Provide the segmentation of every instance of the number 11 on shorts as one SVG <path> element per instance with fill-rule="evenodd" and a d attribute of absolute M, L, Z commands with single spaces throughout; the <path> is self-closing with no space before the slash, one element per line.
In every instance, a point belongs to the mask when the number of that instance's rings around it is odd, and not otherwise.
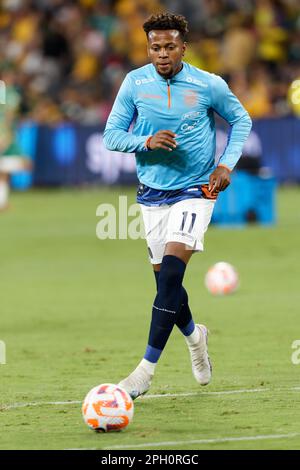
<path fill-rule="evenodd" d="M 184 231 L 184 227 L 186 223 L 186 220 L 188 215 L 188 211 L 184 211 L 183 213 L 182 211 L 183 219 L 182 217 L 182 222 L 180 227 L 180 231 Z M 191 222 L 190 226 L 188 230 L 188 233 L 191 233 L 193 229 L 195 223 L 196 217 L 196 213 L 192 213 L 191 216 L 192 219 Z"/>

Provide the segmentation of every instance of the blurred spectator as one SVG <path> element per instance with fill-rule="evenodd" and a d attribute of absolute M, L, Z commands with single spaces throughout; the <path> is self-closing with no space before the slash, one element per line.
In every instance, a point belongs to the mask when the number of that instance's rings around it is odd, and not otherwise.
<path fill-rule="evenodd" d="M 248 74 L 242 70 L 232 74 L 230 84 L 232 91 L 237 95 L 253 118 L 271 117 L 273 116 L 272 109 L 272 89 L 271 80 L 266 68 L 260 63 L 254 64 Z"/>
<path fill-rule="evenodd" d="M 11 153 L 10 149 L 15 147 L 16 143 L 14 141 L 14 128 L 18 113 L 21 100 L 21 95 L 16 85 L 15 75 L 14 71 L 8 68 L 2 72 L 2 79 L 5 84 L 5 104 L 0 104 L 0 155 L 3 154 Z M 14 153 L 13 149 L 12 153 Z"/>
<path fill-rule="evenodd" d="M 285 116 L 291 114 L 300 116 L 299 105 L 290 97 L 296 93 L 292 87 L 300 78 L 300 0 L 184 0 L 86 0 L 2 0 L 0 8 L 0 79 L 7 81 L 12 100 L 16 100 L 18 116 L 22 119 L 33 119 L 44 124 L 54 125 L 62 121 L 73 121 L 85 124 L 100 124 L 105 122 L 115 94 L 127 71 L 147 63 L 146 39 L 141 25 L 150 13 L 166 10 L 183 14 L 188 18 L 190 31 L 187 60 L 197 66 L 224 76 L 253 118 Z"/>

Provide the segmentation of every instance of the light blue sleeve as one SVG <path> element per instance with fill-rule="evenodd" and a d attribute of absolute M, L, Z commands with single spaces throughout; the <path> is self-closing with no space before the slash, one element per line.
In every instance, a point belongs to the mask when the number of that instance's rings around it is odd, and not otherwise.
<path fill-rule="evenodd" d="M 136 114 L 136 109 L 133 98 L 131 78 L 127 74 L 120 88 L 112 109 L 107 121 L 103 137 L 105 147 L 109 150 L 130 153 L 146 151 L 145 145 L 146 139 L 151 136 L 136 136 L 129 132 L 128 131 L 133 120 Z"/>
<path fill-rule="evenodd" d="M 249 135 L 252 126 L 252 122 L 250 116 L 235 95 L 232 93 L 227 84 L 221 77 L 214 75 L 212 85 L 212 108 L 224 119 L 230 124 L 231 128 L 228 137 L 227 145 L 218 163 L 224 165 L 232 170 L 238 161 L 242 153 L 243 146 Z"/>

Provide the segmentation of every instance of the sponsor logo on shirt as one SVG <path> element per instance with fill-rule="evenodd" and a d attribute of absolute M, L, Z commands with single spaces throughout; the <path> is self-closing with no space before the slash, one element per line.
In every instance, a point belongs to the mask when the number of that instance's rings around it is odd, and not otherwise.
<path fill-rule="evenodd" d="M 135 84 L 138 86 L 143 84 L 147 84 L 152 82 L 155 81 L 155 78 L 146 78 L 142 79 L 137 79 L 135 80 Z"/>
<path fill-rule="evenodd" d="M 185 133 L 191 131 L 196 128 L 199 123 L 200 120 L 199 120 L 195 121 L 195 122 L 191 124 L 187 123 L 182 124 L 181 129 L 183 133 Z"/>
<path fill-rule="evenodd" d="M 186 113 L 182 115 L 181 120 L 193 119 L 197 119 L 200 115 L 200 112 L 196 111 L 192 111 L 187 113 Z"/>
<path fill-rule="evenodd" d="M 190 76 L 189 75 L 186 79 L 186 80 L 188 83 L 192 83 L 203 87 L 206 88 L 208 87 L 208 85 L 202 81 Z"/>
<path fill-rule="evenodd" d="M 181 129 L 183 133 L 185 133 L 191 131 L 197 127 L 200 122 L 200 114 L 202 114 L 198 111 L 193 111 L 195 112 L 189 112 L 182 115 L 181 120 L 184 121 L 181 125 L 180 129 Z"/>

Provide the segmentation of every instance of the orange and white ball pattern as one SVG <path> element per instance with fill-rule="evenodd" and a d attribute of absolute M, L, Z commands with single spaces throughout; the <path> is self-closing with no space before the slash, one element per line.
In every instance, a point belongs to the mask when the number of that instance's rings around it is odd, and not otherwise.
<path fill-rule="evenodd" d="M 238 288 L 239 284 L 239 277 L 237 272 L 235 268 L 230 264 L 226 262 L 219 262 L 209 268 L 206 274 L 205 279 L 205 284 L 210 293 L 214 295 L 224 295 L 232 293 Z"/>
<path fill-rule="evenodd" d="M 105 432 L 112 431 L 118 431 L 127 427 L 133 419 L 134 409 L 133 401 L 128 393 L 122 388 L 113 384 L 106 383 L 96 386 L 89 391 L 84 400 L 82 407 L 82 412 L 83 418 L 88 427 L 96 431 L 101 431 Z"/>

